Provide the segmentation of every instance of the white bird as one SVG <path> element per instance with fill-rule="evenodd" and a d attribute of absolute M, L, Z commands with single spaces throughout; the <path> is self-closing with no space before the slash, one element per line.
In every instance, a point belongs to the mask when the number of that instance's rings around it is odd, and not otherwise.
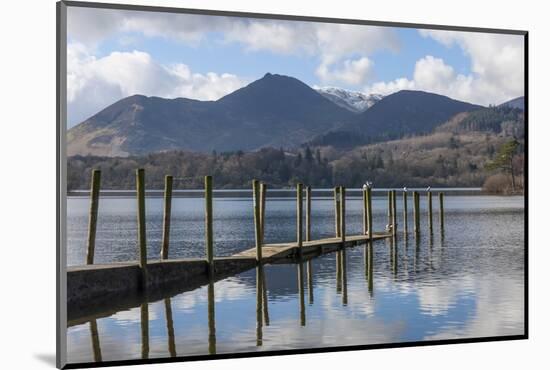
<path fill-rule="evenodd" d="M 367 190 L 368 187 L 366 183 L 364 184 L 363 185 L 363 190 Z"/>
<path fill-rule="evenodd" d="M 431 186 L 428 186 L 427 189 L 427 191 L 430 191 L 431 190 Z"/>
<path fill-rule="evenodd" d="M 403 189 L 404 192 L 407 192 L 407 188 L 406 185 Z"/>

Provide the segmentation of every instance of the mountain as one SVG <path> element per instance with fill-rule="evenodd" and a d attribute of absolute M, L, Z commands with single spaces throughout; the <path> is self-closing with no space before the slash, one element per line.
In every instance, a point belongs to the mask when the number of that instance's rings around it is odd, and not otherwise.
<path fill-rule="evenodd" d="M 525 105 L 524 101 L 524 97 L 522 96 L 523 97 L 518 97 L 509 101 L 506 102 L 499 105 L 499 107 L 504 107 L 517 108 L 523 110 L 524 110 Z"/>
<path fill-rule="evenodd" d="M 321 132 L 337 128 L 349 121 L 354 114 L 324 98 L 309 86 L 294 78 L 268 73 L 262 78 L 216 101 L 201 101 L 181 98 L 169 99 L 136 95 L 122 99 L 69 130 L 68 135 L 68 155 L 128 156 L 177 149 L 206 152 L 215 151 L 257 150 L 262 147 L 296 147 Z"/>
<path fill-rule="evenodd" d="M 481 106 L 455 100 L 442 95 L 420 91 L 403 90 L 387 96 L 376 104 L 362 113 L 355 116 L 349 124 L 344 127 L 319 135 L 309 143 L 313 145 L 344 147 L 349 147 L 367 143 L 394 139 L 409 135 L 429 133 L 436 127 L 444 123 L 457 114 L 482 108 Z"/>
<path fill-rule="evenodd" d="M 334 103 L 353 112 L 358 113 L 363 112 L 381 100 L 385 96 L 378 94 L 366 94 L 359 92 L 333 87 L 322 87 L 316 89 L 317 92 Z"/>

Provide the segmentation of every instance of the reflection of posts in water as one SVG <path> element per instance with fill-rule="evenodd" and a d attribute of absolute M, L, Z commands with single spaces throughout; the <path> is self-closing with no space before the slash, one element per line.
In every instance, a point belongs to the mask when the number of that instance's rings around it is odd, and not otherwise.
<path fill-rule="evenodd" d="M 346 249 L 342 249 L 342 250 L 338 252 L 341 253 L 341 270 L 342 292 L 342 301 L 343 305 L 347 305 L 348 301 L 347 286 L 347 266 Z"/>
<path fill-rule="evenodd" d="M 216 339 L 215 316 L 215 302 L 214 287 L 214 283 L 211 277 L 208 284 L 208 293 L 207 291 L 208 299 L 208 348 L 209 354 L 216 354 Z"/>
<path fill-rule="evenodd" d="M 149 312 L 148 303 L 141 303 L 141 327 L 142 355 L 142 359 L 149 359 Z"/>
<path fill-rule="evenodd" d="M 298 264 L 298 287 L 299 291 L 300 311 L 300 322 L 301 326 L 306 326 L 305 305 L 304 289 L 303 274 L 303 264 L 301 260 Z"/>
<path fill-rule="evenodd" d="M 100 362 L 102 361 L 102 357 L 99 338 L 98 334 L 97 321 L 94 319 L 90 321 L 90 327 L 91 333 L 92 345 L 94 360 L 96 362 Z"/>
<path fill-rule="evenodd" d="M 164 298 L 165 307 L 166 323 L 167 327 L 168 341 L 168 346 L 169 352 L 171 357 L 176 357 L 177 355 L 176 350 L 173 319 L 172 313 L 171 300 L 170 298 Z"/>
<path fill-rule="evenodd" d="M 263 342 L 263 332 L 262 328 L 263 324 L 263 317 L 262 319 L 263 311 L 263 287 L 262 270 L 262 266 L 258 265 L 256 268 L 256 345 L 261 346 Z"/>
<path fill-rule="evenodd" d="M 308 300 L 309 304 L 313 304 L 314 300 L 313 285 L 313 270 L 312 261 L 308 259 L 307 266 L 307 273 L 308 293 Z"/>
<path fill-rule="evenodd" d="M 408 252 L 408 236 L 409 235 L 405 234 L 403 240 L 404 249 L 403 264 L 404 264 L 403 268 L 406 274 L 407 272 L 408 274 L 408 259 L 409 261 Z"/>
<path fill-rule="evenodd" d="M 261 267 L 262 289 L 262 304 L 263 308 L 264 324 L 269 327 L 269 318 L 268 305 L 267 286 L 267 282 L 265 272 L 262 265 Z"/>
<path fill-rule="evenodd" d="M 434 269 L 433 268 L 433 253 L 432 255 L 433 247 L 433 236 L 431 233 L 429 236 L 429 243 L 428 254 L 428 258 L 430 270 Z"/>
<path fill-rule="evenodd" d="M 373 272 L 374 258 L 373 244 L 370 240 L 367 245 L 367 270 L 368 286 L 368 290 L 371 296 L 373 295 L 373 280 L 374 276 Z"/>
<path fill-rule="evenodd" d="M 395 276 L 397 274 L 398 266 L 398 259 L 397 246 L 395 241 L 394 238 L 391 238 L 390 241 L 391 256 L 392 266 L 392 270 Z"/>
<path fill-rule="evenodd" d="M 420 253 L 420 239 L 417 235 L 415 238 L 415 252 L 413 264 L 414 270 L 416 273 L 417 269 L 417 265 Z"/>
<path fill-rule="evenodd" d="M 342 277 L 341 270 L 341 255 L 340 251 L 337 251 L 336 254 L 336 292 L 339 293 L 341 292 L 341 275 Z"/>

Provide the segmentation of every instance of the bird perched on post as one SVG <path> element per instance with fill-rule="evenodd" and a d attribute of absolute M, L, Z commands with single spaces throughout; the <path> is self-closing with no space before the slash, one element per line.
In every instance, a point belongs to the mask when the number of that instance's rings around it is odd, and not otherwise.
<path fill-rule="evenodd" d="M 403 187 L 403 192 L 407 193 L 405 192 L 407 192 L 407 187 L 405 187 L 407 186 Z"/>
<path fill-rule="evenodd" d="M 431 186 L 428 186 L 426 190 L 428 193 L 431 189 Z"/>

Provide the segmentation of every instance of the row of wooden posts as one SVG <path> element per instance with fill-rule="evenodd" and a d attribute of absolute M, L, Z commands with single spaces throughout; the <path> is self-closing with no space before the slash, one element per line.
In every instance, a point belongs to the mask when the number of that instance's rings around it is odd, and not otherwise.
<path fill-rule="evenodd" d="M 264 244 L 265 212 L 267 185 L 254 179 L 252 183 L 256 258 L 258 262 L 262 260 L 262 248 Z M 145 169 L 136 169 L 136 176 L 138 237 L 139 255 L 139 265 L 146 273 L 147 263 L 145 199 Z M 95 245 L 101 174 L 100 170 L 93 170 L 92 177 L 86 263 L 93 264 Z M 204 176 L 205 205 L 205 233 L 206 261 L 210 267 L 214 262 L 213 240 L 213 185 L 211 176 Z M 168 259 L 173 181 L 173 177 L 168 174 L 165 178 L 162 238 L 160 256 L 161 260 Z M 346 188 L 342 186 L 334 187 L 335 232 L 335 236 L 345 243 L 346 237 L 346 222 L 345 218 L 346 196 Z M 363 233 L 371 241 L 373 231 L 372 220 L 372 188 L 362 189 L 363 219 Z M 303 188 L 303 184 L 298 183 L 296 189 L 297 248 L 300 254 L 303 243 Z M 388 195 L 388 223 L 387 227 L 394 237 L 398 234 L 397 215 L 396 206 L 397 198 L 395 190 L 389 190 Z M 312 189 L 308 185 L 305 190 L 306 195 L 305 226 L 305 241 L 311 241 L 311 211 Z M 414 191 L 413 198 L 414 233 L 420 233 L 420 194 Z M 433 231 L 432 192 L 427 191 L 428 207 L 428 227 L 431 234 Z M 407 203 L 408 193 L 403 191 L 403 206 L 404 232 L 408 233 L 408 214 Z M 440 228 L 442 232 L 444 225 L 443 193 L 439 193 L 439 212 Z"/>

